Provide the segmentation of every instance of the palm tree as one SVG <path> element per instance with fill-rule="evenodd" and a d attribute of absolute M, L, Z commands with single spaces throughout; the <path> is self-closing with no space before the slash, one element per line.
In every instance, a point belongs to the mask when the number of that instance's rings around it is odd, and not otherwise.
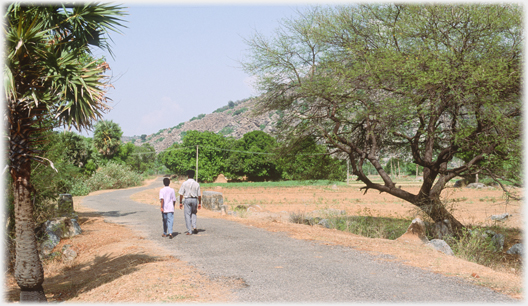
<path fill-rule="evenodd" d="M 44 140 L 36 138 L 40 131 L 50 128 L 49 122 L 55 123 L 51 127 L 58 126 L 73 127 L 78 130 L 91 127 L 93 121 L 99 118 L 109 109 L 105 95 L 109 85 L 107 76 L 102 75 L 109 66 L 102 60 L 94 60 L 90 47 L 98 47 L 111 53 L 107 38 L 109 31 L 119 32 L 118 27 L 122 26 L 120 16 L 126 15 L 121 6 L 101 4 L 62 5 L 54 3 L 47 5 L 32 5 L 10 4 L 7 8 L 4 20 L 5 50 L 4 84 L 6 104 L 5 110 L 6 132 L 8 139 L 8 164 L 13 181 L 16 245 L 15 279 L 21 290 L 20 301 L 46 301 L 42 284 L 44 280 L 43 268 L 38 253 L 35 234 L 31 196 L 33 189 L 31 183 L 31 162 L 49 163 L 53 166 L 52 162 L 40 157 L 34 146 Z"/>

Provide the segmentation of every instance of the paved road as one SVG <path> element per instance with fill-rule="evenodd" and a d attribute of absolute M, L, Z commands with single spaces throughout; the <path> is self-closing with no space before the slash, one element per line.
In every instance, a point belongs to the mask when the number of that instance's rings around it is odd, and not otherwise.
<path fill-rule="evenodd" d="M 163 186 L 162 182 L 159 178 L 149 186 L 125 190 L 120 190 L 88 197 L 83 200 L 82 205 L 97 210 L 103 214 L 108 221 L 129 226 L 144 236 L 159 243 L 168 249 L 174 256 L 190 263 L 213 279 L 236 280 L 243 283 L 235 292 L 238 302 L 507 302 L 517 302 L 508 296 L 452 278 L 450 278 L 393 262 L 386 262 L 377 257 L 357 251 L 348 247 L 322 245 L 316 242 L 292 239 L 284 233 L 273 233 L 260 229 L 221 219 L 198 218 L 198 228 L 203 230 L 198 234 L 190 236 L 184 235 L 185 229 L 182 212 L 178 209 L 175 213 L 175 223 L 174 230 L 178 235 L 173 239 L 162 238 L 161 212 L 158 207 L 129 200 L 130 195 L 141 190 Z"/>

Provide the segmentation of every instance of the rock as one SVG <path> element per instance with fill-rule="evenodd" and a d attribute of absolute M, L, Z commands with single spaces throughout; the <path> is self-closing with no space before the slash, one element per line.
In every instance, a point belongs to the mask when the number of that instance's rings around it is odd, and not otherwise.
<path fill-rule="evenodd" d="M 433 233 L 434 237 L 441 239 L 452 236 L 453 231 L 451 225 L 450 220 L 446 219 L 442 221 L 438 221 L 434 224 Z"/>
<path fill-rule="evenodd" d="M 418 217 L 416 217 L 411 223 L 407 230 L 403 235 L 396 239 L 397 240 L 403 242 L 425 243 L 429 242 L 425 234 L 426 231 L 424 222 Z"/>
<path fill-rule="evenodd" d="M 221 192 L 211 191 L 204 191 L 202 194 L 202 206 L 207 209 L 215 211 L 220 211 L 223 204 L 223 195 Z"/>
<path fill-rule="evenodd" d="M 76 219 L 66 219 L 64 221 L 66 229 L 62 232 L 62 234 L 61 238 L 68 238 L 73 237 L 82 233 L 82 230 Z"/>
<path fill-rule="evenodd" d="M 346 211 L 333 208 L 327 208 L 329 209 L 318 210 L 312 211 L 312 213 L 317 214 L 322 214 L 328 216 L 345 215 L 346 213 Z"/>
<path fill-rule="evenodd" d="M 504 235 L 500 234 L 495 234 L 491 239 L 491 240 L 497 251 L 501 251 L 503 249 L 504 245 L 505 239 Z"/>
<path fill-rule="evenodd" d="M 480 189 L 486 187 L 486 185 L 482 183 L 470 183 L 472 184 L 468 184 L 467 187 L 468 188 Z"/>
<path fill-rule="evenodd" d="M 72 249 L 70 245 L 64 245 L 62 249 L 62 255 L 63 261 L 70 261 L 74 260 L 77 256 L 77 252 L 76 252 Z"/>
<path fill-rule="evenodd" d="M 52 254 L 54 247 L 59 244 L 60 240 L 60 237 L 53 232 L 49 231 L 51 232 L 46 231 L 46 236 L 47 234 L 46 240 L 43 241 L 40 246 L 41 254 L 44 258 Z"/>
<path fill-rule="evenodd" d="M 454 185 L 455 188 L 461 188 L 466 186 L 467 185 L 467 181 L 464 179 L 460 180 L 457 180 Z"/>
<path fill-rule="evenodd" d="M 61 238 L 70 238 L 77 235 L 83 233 L 76 219 L 73 219 L 65 217 L 61 217 L 46 221 L 44 224 L 44 230 L 46 237 L 44 241 L 40 245 L 40 249 L 44 257 L 45 257 L 51 254 L 55 246 L 59 243 Z"/>
<path fill-rule="evenodd" d="M 319 221 L 318 224 L 319 225 L 321 225 L 327 228 L 330 228 L 329 220 L 327 219 L 323 219 Z"/>
<path fill-rule="evenodd" d="M 430 247 L 447 255 L 454 256 L 454 253 L 450 247 L 444 240 L 438 239 L 434 239 L 425 244 L 427 245 L 426 246 Z"/>
<path fill-rule="evenodd" d="M 510 216 L 512 215 L 508 213 L 503 213 L 505 214 L 497 215 L 493 215 L 489 218 L 491 218 L 491 220 L 498 221 L 502 221 L 506 219 Z"/>
<path fill-rule="evenodd" d="M 518 243 L 514 245 L 505 253 L 513 255 L 518 255 L 522 256 L 523 254 L 522 243 Z"/>

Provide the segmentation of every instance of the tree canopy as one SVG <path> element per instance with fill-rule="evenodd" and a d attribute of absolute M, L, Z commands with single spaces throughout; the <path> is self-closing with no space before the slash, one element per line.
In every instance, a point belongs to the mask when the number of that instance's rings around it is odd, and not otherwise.
<path fill-rule="evenodd" d="M 250 53 L 243 65 L 245 71 L 257 77 L 257 87 L 262 93 L 258 103 L 260 111 L 280 110 L 284 112 L 278 137 L 287 143 L 311 134 L 347 155 L 354 175 L 365 184 L 365 192 L 370 189 L 386 192 L 416 205 L 438 223 L 448 222 L 456 231 L 463 227 L 445 208 L 440 201 L 440 194 L 448 182 L 457 176 L 484 171 L 496 173 L 505 160 L 520 161 L 522 62 L 523 31 L 521 6 L 509 4 L 464 4 L 436 5 L 372 4 L 308 9 L 294 19 L 284 20 L 274 35 L 268 38 L 257 32 L 246 40 Z M 416 195 L 397 187 L 382 166 L 382 158 L 406 153 L 412 157 L 412 161 L 423 168 L 423 184 Z M 364 171 L 363 164 L 371 164 L 383 180 L 381 184 L 373 182 Z M 450 163 L 457 156 L 464 157 L 462 166 L 453 167 Z"/>

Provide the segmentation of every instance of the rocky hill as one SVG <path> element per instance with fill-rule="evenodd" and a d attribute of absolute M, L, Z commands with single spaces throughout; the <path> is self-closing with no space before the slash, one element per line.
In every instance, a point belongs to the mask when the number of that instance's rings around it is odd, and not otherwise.
<path fill-rule="evenodd" d="M 186 122 L 182 122 L 175 126 L 161 130 L 156 133 L 150 135 L 132 136 L 122 136 L 122 142 L 132 142 L 136 145 L 140 146 L 144 143 L 149 143 L 155 148 L 156 152 L 161 152 L 170 146 L 174 143 L 181 143 L 182 139 L 186 132 L 191 130 L 202 131 L 209 131 L 227 136 L 231 136 L 237 139 L 241 138 L 244 134 L 256 130 L 261 130 L 267 133 L 273 132 L 275 123 L 279 118 L 279 114 L 275 112 L 270 112 L 257 116 L 253 114 L 255 103 L 255 99 L 248 99 L 235 102 L 229 102 L 229 104 L 216 110 L 210 114 L 202 114 L 195 117 Z"/>

